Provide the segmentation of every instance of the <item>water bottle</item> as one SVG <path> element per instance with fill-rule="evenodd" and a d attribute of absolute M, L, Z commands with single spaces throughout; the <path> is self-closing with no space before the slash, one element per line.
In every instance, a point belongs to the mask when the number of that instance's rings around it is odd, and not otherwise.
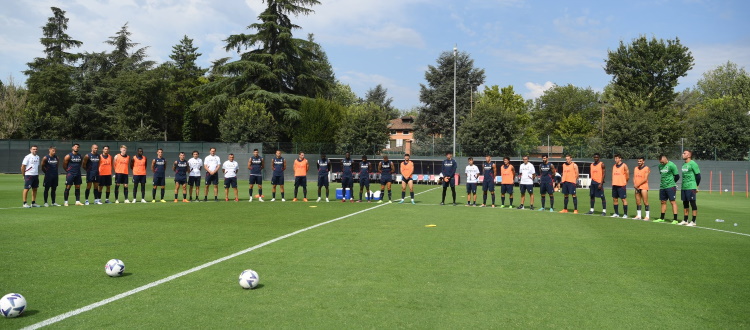
<path fill-rule="evenodd" d="M 722 223 L 725 221 L 722 219 L 716 219 L 715 221 L 718 223 Z"/>

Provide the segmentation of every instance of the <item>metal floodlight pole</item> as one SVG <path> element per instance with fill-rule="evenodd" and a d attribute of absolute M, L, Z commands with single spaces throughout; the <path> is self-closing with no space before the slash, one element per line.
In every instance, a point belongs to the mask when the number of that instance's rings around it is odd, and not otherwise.
<path fill-rule="evenodd" d="M 457 83 L 457 45 L 455 45 L 453 50 L 454 58 L 454 82 L 453 105 L 453 148 L 452 153 L 455 158 L 456 152 L 456 107 Z"/>

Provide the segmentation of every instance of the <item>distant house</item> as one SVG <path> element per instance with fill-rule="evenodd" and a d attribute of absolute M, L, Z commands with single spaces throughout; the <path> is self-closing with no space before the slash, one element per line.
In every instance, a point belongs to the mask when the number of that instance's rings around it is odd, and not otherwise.
<path fill-rule="evenodd" d="M 414 138 L 414 122 L 415 118 L 412 116 L 403 116 L 403 117 L 391 120 L 388 125 L 390 140 L 384 151 L 403 153 L 411 153 L 411 144 Z"/>
<path fill-rule="evenodd" d="M 529 154 L 529 158 L 540 158 L 544 155 L 548 155 L 549 158 L 563 158 L 563 146 L 539 146 Z"/>

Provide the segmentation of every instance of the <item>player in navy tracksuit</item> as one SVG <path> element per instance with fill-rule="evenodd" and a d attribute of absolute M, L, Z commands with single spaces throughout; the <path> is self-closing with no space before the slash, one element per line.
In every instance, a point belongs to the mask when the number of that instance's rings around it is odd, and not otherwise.
<path fill-rule="evenodd" d="M 72 152 L 67 155 L 64 159 L 64 166 L 67 172 L 66 175 L 66 187 L 64 193 L 64 205 L 67 206 L 68 202 L 69 193 L 71 186 L 75 186 L 75 193 L 76 205 L 83 205 L 80 201 L 80 186 L 82 182 L 81 172 L 81 168 L 83 157 L 78 152 L 79 148 L 79 144 L 74 144 L 73 147 Z"/>
<path fill-rule="evenodd" d="M 163 155 L 163 151 L 160 147 L 157 151 L 157 157 L 152 160 L 153 183 L 152 198 L 152 203 L 154 203 L 156 199 L 156 193 L 157 187 L 161 187 L 161 195 L 160 202 L 165 202 L 164 198 L 165 192 L 165 185 L 166 161 Z"/>
<path fill-rule="evenodd" d="M 349 152 L 347 152 L 344 159 L 342 161 L 342 175 L 341 179 L 342 183 L 342 202 L 346 202 L 347 189 L 351 192 L 350 201 L 354 203 L 353 196 L 354 196 L 353 189 L 353 168 L 354 164 Z"/>
<path fill-rule="evenodd" d="M 384 193 L 387 188 L 388 193 L 389 203 L 392 203 L 392 193 L 391 189 L 392 181 L 392 173 L 394 168 L 394 164 L 389 160 L 387 155 L 383 156 L 383 160 L 378 163 L 378 169 L 381 175 L 380 181 L 381 187 L 380 193 L 381 199 L 378 203 L 382 203 L 385 197 Z"/>
<path fill-rule="evenodd" d="M 363 190 L 366 189 L 367 193 L 366 197 L 369 203 L 371 198 L 371 193 L 369 188 L 370 186 L 370 176 L 369 178 L 370 173 L 369 168 L 370 164 L 367 160 L 367 156 L 363 155 L 361 161 L 359 165 L 360 166 L 359 175 L 359 182 L 360 188 L 359 199 L 358 203 L 362 201 Z"/>
<path fill-rule="evenodd" d="M 285 201 L 284 182 L 284 172 L 286 168 L 286 163 L 285 159 L 281 155 L 281 150 L 276 150 L 276 157 L 272 159 L 272 166 L 273 170 L 271 182 L 272 186 L 272 197 L 271 202 L 275 201 L 276 193 L 276 187 L 280 185 L 281 191 L 281 195 L 282 201 Z"/>
<path fill-rule="evenodd" d="M 321 188 L 325 186 L 326 196 L 326 202 L 329 202 L 329 160 L 327 159 L 325 154 L 321 154 L 321 158 L 317 161 L 316 165 L 318 170 L 318 195 L 317 202 L 321 201 Z"/>
<path fill-rule="evenodd" d="M 49 147 L 49 154 L 43 157 L 40 168 L 45 175 L 43 183 L 44 189 L 44 205 L 47 206 L 48 196 L 51 197 L 52 206 L 61 206 L 56 203 L 56 191 L 58 184 L 59 177 L 58 174 L 58 168 L 59 160 L 56 154 L 56 147 Z"/>
<path fill-rule="evenodd" d="M 441 205 L 444 205 L 447 188 L 450 186 L 452 193 L 453 201 L 453 205 L 456 206 L 456 200 L 455 181 L 454 177 L 456 170 L 457 166 L 457 162 L 452 159 L 452 153 L 449 151 L 446 155 L 447 159 L 442 162 L 442 168 L 441 173 L 443 176 L 443 181 L 442 186 L 443 188 Z"/>
<path fill-rule="evenodd" d="M 545 194 L 550 197 L 550 211 L 553 211 L 554 205 L 554 186 L 555 182 L 556 170 L 553 164 L 548 163 L 548 156 L 543 154 L 542 158 L 542 162 L 539 166 L 540 180 L 540 193 L 542 202 L 542 207 L 537 211 L 544 211 L 545 209 L 546 198 Z"/>

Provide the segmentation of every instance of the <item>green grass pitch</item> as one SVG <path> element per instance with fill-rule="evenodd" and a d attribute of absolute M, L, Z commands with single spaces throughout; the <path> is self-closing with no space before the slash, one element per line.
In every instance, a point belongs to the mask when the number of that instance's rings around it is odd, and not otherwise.
<path fill-rule="evenodd" d="M 438 205 L 441 190 L 420 184 L 416 204 L 388 204 L 295 235 L 48 326 L 69 329 L 117 327 L 122 328 L 431 328 L 740 328 L 750 326 L 750 203 L 746 196 L 700 192 L 698 225 L 727 232 L 624 219 L 543 212 Z M 32 325 L 310 226 L 371 208 L 375 203 L 291 203 L 292 184 L 287 181 L 287 202 L 247 203 L 246 181 L 240 187 L 244 202 L 121 204 L 21 209 L 21 175 L 0 175 L 0 294 L 19 292 L 28 300 L 28 310 L 18 319 L 0 319 L 0 329 L 14 329 Z M 236 282 L 241 271 L 250 268 L 259 272 L 261 287 L 243 291 Z M 113 257 L 126 263 L 125 277 L 106 277 L 102 266 Z M 658 193 L 651 191 L 652 219 L 659 217 Z M 580 190 L 579 211 L 588 211 L 588 190 Z M 457 187 L 459 202 L 465 203 L 465 188 Z M 635 216 L 635 203 L 630 190 L 630 216 Z M 555 207 L 561 209 L 563 196 L 556 194 Z M 270 198 L 270 183 L 264 182 L 266 199 Z M 394 185 L 394 198 L 400 197 L 400 187 Z M 58 203 L 62 199 L 63 187 L 58 187 Z M 309 197 L 317 197 L 311 184 Z"/>

